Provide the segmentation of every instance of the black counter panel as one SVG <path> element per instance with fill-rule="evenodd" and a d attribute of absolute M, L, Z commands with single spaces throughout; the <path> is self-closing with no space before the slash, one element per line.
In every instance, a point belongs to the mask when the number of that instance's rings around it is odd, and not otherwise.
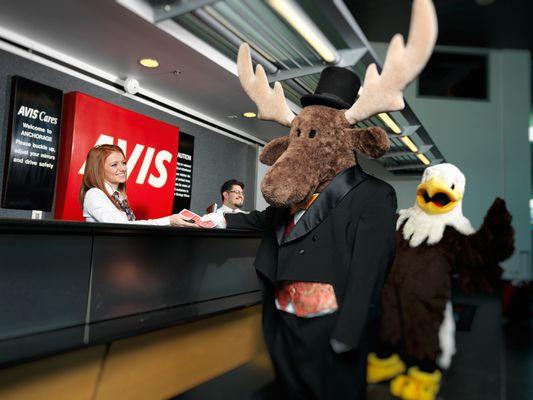
<path fill-rule="evenodd" d="M 252 266 L 257 248 L 257 238 L 229 239 L 225 238 L 171 237 L 96 237 L 94 246 L 90 322 L 94 322 L 117 317 L 236 295 L 258 290 L 256 272 Z"/>
<path fill-rule="evenodd" d="M 89 282 L 92 238 L 87 236 L 44 235 L 0 234 L 0 340 L 27 335 L 39 332 L 59 329 L 69 326 L 83 325 L 86 319 L 87 293 Z"/>
<path fill-rule="evenodd" d="M 20 362 L 77 348 L 103 343 L 222 312 L 257 304 L 261 298 L 253 262 L 261 238 L 256 233 L 241 231 L 168 228 L 164 227 L 79 223 L 54 221 L 0 220 L 0 368 Z"/>

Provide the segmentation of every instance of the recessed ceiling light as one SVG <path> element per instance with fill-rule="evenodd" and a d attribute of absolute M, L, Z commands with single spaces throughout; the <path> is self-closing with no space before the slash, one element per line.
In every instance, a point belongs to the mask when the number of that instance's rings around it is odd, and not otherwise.
<path fill-rule="evenodd" d="M 244 112 L 242 115 L 247 118 L 254 118 L 258 115 L 254 112 Z"/>
<path fill-rule="evenodd" d="M 394 133 L 398 134 L 402 133 L 400 128 L 390 116 L 386 113 L 382 113 L 378 114 L 378 116 Z"/>
<path fill-rule="evenodd" d="M 399 139 L 413 152 L 418 152 L 418 148 L 417 147 L 411 140 L 408 136 L 403 136 Z"/>
<path fill-rule="evenodd" d="M 417 156 L 423 163 L 425 165 L 429 165 L 432 163 L 429 160 L 424 154 L 418 153 Z"/>
<path fill-rule="evenodd" d="M 139 64 L 145 67 L 150 68 L 155 68 L 159 67 L 159 63 L 156 59 L 148 58 L 143 58 L 139 60 Z"/>

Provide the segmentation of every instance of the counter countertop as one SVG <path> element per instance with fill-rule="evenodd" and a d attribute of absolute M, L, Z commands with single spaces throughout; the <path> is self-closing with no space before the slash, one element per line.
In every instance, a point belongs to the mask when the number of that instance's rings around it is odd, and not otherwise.
<path fill-rule="evenodd" d="M 35 220 L 11 218 L 0 218 L 0 233 L 30 233 L 35 234 L 44 233 L 49 234 L 104 235 L 145 235 L 168 236 L 207 236 L 211 237 L 215 236 L 224 237 L 260 237 L 260 232 L 244 230 L 226 229 L 181 228 L 166 226 L 158 226 L 134 224 L 100 223 L 75 221 L 53 220 Z"/>

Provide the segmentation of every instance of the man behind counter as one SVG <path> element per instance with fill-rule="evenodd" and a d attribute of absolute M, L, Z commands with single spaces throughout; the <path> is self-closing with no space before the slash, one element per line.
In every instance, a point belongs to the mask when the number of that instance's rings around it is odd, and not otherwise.
<path fill-rule="evenodd" d="M 231 179 L 225 182 L 224 182 L 220 190 L 223 205 L 217 209 L 216 213 L 222 215 L 228 213 L 241 213 L 245 211 L 241 210 L 243 206 L 245 193 L 244 192 L 244 184 L 236 179 Z"/>

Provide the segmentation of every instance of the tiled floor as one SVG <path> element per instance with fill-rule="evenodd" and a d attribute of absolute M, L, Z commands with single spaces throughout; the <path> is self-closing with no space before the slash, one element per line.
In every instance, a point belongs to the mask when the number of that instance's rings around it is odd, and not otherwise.
<path fill-rule="evenodd" d="M 500 318 L 501 310 L 499 298 L 486 296 L 470 297 L 456 294 L 454 301 L 478 306 L 470 331 L 456 333 L 458 351 L 454 358 L 452 366 L 446 375 L 439 396 L 439 400 L 533 400 L 533 325 L 524 323 L 516 325 L 504 324 Z M 256 399 L 260 393 L 268 392 L 268 384 L 272 382 L 273 376 L 268 359 L 264 356 L 252 362 L 227 373 L 176 397 L 175 400 L 225 400 Z M 389 395 L 387 385 L 376 385 L 368 387 L 368 400 L 387 400 L 394 398 Z"/>

